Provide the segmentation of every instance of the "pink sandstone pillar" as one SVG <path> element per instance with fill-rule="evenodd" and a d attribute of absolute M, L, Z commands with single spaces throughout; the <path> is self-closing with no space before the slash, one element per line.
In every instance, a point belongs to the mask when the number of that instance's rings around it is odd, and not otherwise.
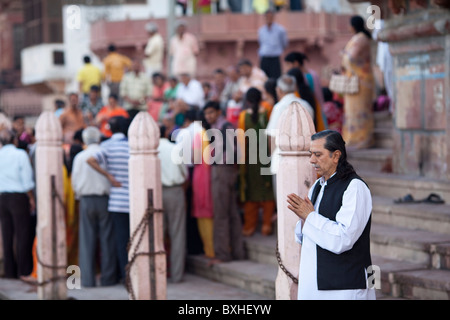
<path fill-rule="evenodd" d="M 281 157 L 277 175 L 277 204 L 278 248 L 282 264 L 292 276 L 298 279 L 301 246 L 295 240 L 294 229 L 299 218 L 291 211 L 287 207 L 287 195 L 291 193 L 295 193 L 302 197 L 307 196 L 309 190 L 316 179 L 316 175 L 312 167 L 309 162 L 310 156 L 309 152 L 311 135 L 315 133 L 314 123 L 309 114 L 299 103 L 293 102 L 282 114 L 279 121 L 280 125 L 280 131 L 276 139 L 276 143 L 279 147 Z M 293 300 L 297 299 L 297 286 L 291 278 L 280 267 L 276 280 L 276 300 Z"/>
<path fill-rule="evenodd" d="M 67 265 L 66 242 L 65 211 L 62 201 L 64 197 L 63 190 L 63 167 L 62 130 L 58 120 L 52 111 L 44 111 L 38 119 L 36 125 L 36 137 L 37 141 L 36 156 L 36 193 L 38 218 L 37 229 L 38 281 L 45 284 L 38 287 L 38 298 L 44 300 L 67 299 L 66 272 Z"/>
<path fill-rule="evenodd" d="M 149 200 L 153 200 L 153 208 L 162 210 L 162 190 L 160 160 L 157 155 L 160 135 L 159 128 L 148 112 L 139 112 L 131 124 L 128 132 L 130 149 L 129 172 L 130 214 L 130 226 L 131 246 L 129 250 L 129 268 L 132 292 L 130 292 L 130 299 L 147 300 L 166 300 L 166 255 L 164 251 L 163 234 L 163 216 L 161 212 L 150 214 L 146 229 L 138 227 L 143 220 L 149 206 Z M 141 233 L 143 237 L 139 241 Z"/>

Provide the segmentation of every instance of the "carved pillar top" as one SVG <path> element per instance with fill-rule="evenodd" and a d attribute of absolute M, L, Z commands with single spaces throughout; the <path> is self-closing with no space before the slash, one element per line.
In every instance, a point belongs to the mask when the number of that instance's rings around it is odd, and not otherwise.
<path fill-rule="evenodd" d="M 129 128 L 128 133 L 129 142 L 130 150 L 130 154 L 147 154 L 145 153 L 155 154 L 157 153 L 157 149 L 159 145 L 160 131 L 158 126 L 149 113 L 144 111 L 138 113 L 132 122 Z"/>
<path fill-rule="evenodd" d="M 61 125 L 58 119 L 52 111 L 44 111 L 37 120 L 35 128 L 36 132 L 36 139 L 38 143 L 38 146 L 58 146 L 58 147 L 62 145 L 62 130 Z"/>
<path fill-rule="evenodd" d="M 279 120 L 280 126 L 279 138 L 277 143 L 283 155 L 294 154 L 298 155 L 304 152 L 309 152 L 311 140 L 311 135 L 315 133 L 315 127 L 312 118 L 306 109 L 298 102 L 292 102 L 288 108 L 284 111 Z"/>

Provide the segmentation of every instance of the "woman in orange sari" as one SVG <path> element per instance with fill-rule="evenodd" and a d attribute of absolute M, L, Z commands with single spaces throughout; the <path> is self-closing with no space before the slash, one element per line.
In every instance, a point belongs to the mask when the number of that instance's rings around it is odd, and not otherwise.
<path fill-rule="evenodd" d="M 278 101 L 278 98 L 276 90 L 276 79 L 270 78 L 265 82 L 264 87 L 263 95 L 263 99 L 261 103 L 262 107 L 267 111 L 269 120 L 274 106 Z"/>
<path fill-rule="evenodd" d="M 261 234 L 265 236 L 269 235 L 273 233 L 272 225 L 275 208 L 275 202 L 272 183 L 272 177 L 268 175 L 262 175 L 261 171 L 264 167 L 268 168 L 268 164 L 263 164 L 259 157 L 260 151 L 256 159 L 256 163 L 251 163 L 250 159 L 255 155 L 250 153 L 250 141 L 247 142 L 243 133 L 248 130 L 254 130 L 257 140 L 258 149 L 263 146 L 259 143 L 260 139 L 267 139 L 266 135 L 261 132 L 266 129 L 268 122 L 268 112 L 262 105 L 262 93 L 257 89 L 253 87 L 247 91 L 245 98 L 244 109 L 240 114 L 238 124 L 238 142 L 240 147 L 244 151 L 245 158 L 239 160 L 246 160 L 239 163 L 240 191 L 240 198 L 244 205 L 244 224 L 242 232 L 244 236 L 249 236 L 253 235 L 258 224 L 259 208 L 263 209 Z"/>
<path fill-rule="evenodd" d="M 365 23 L 363 18 L 359 16 L 353 16 L 350 21 L 351 27 L 354 33 L 355 33 L 347 44 L 342 54 L 342 66 L 345 70 L 346 76 L 357 75 L 359 79 L 359 92 L 356 94 L 344 94 L 344 117 L 342 135 L 348 148 L 358 149 L 372 147 L 374 140 L 373 134 L 374 130 L 374 118 L 372 106 L 374 95 L 374 79 L 371 66 L 371 34 L 365 28 Z"/>

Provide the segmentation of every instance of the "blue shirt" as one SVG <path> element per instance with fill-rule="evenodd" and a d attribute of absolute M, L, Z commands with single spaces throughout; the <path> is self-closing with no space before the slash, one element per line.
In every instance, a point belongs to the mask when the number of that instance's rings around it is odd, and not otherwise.
<path fill-rule="evenodd" d="M 266 24 L 260 28 L 258 32 L 258 39 L 260 47 L 258 53 L 260 57 L 277 57 L 282 55 L 284 51 L 288 44 L 288 40 L 286 30 L 280 25 L 276 23 L 272 23 L 270 30 Z"/>
<path fill-rule="evenodd" d="M 0 148 L 0 193 L 26 193 L 34 188 L 33 172 L 28 154 L 23 150 L 17 148 L 11 143 Z"/>
<path fill-rule="evenodd" d="M 101 149 L 94 156 L 100 165 L 106 165 L 107 170 L 117 181 L 121 183 L 121 187 L 111 187 L 108 205 L 108 212 L 114 212 L 129 213 L 129 175 L 128 171 L 129 155 L 129 147 L 128 140 L 123 133 L 114 133 L 110 139 L 105 141 L 100 145 Z"/>

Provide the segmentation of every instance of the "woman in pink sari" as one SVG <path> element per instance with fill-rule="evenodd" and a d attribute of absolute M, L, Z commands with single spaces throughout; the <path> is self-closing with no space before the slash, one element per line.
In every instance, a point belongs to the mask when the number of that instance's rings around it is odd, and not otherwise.
<path fill-rule="evenodd" d="M 202 239 L 205 256 L 212 259 L 215 257 L 213 239 L 213 207 L 211 189 L 211 167 L 206 155 L 203 153 L 208 143 L 202 139 L 206 132 L 204 129 L 202 132 L 195 135 L 193 142 L 193 154 L 195 155 L 201 152 L 202 158 L 201 164 L 195 164 L 193 172 L 192 186 L 193 194 L 192 214 L 197 220 L 198 228 L 201 239 Z"/>
<path fill-rule="evenodd" d="M 148 103 L 148 111 L 154 120 L 158 122 L 160 114 L 161 109 L 165 101 L 164 96 L 165 91 L 169 88 L 169 83 L 165 81 L 165 76 L 160 73 L 155 73 L 152 75 L 153 85 L 152 94 L 150 99 Z"/>

